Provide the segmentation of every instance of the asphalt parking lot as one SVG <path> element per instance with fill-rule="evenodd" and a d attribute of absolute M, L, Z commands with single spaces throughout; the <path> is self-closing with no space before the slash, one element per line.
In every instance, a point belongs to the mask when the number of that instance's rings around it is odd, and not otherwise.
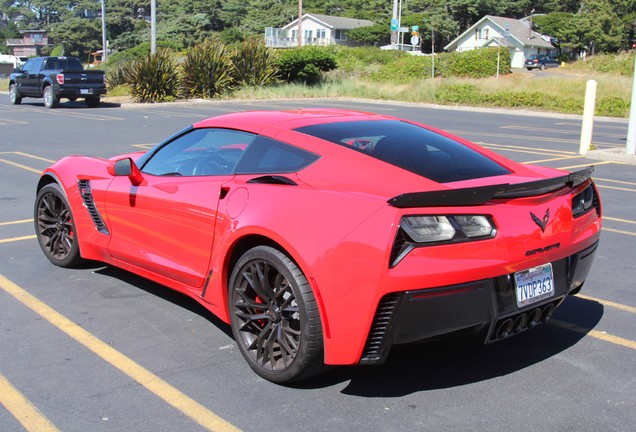
<path fill-rule="evenodd" d="M 46 110 L 40 100 L 24 100 L 21 106 L 10 106 L 8 95 L 0 94 L 0 361 L 0 431 L 46 430 L 75 431 L 267 431 L 397 431 L 633 431 L 636 420 L 636 297 L 632 278 L 636 241 L 636 166 L 614 161 L 590 160 L 578 154 L 581 121 L 577 116 L 541 115 L 343 100 L 235 101 L 123 106 L 111 104 L 88 110 L 83 103 L 63 103 L 58 110 Z M 596 165 L 594 176 L 603 201 L 604 225 L 596 262 L 580 296 L 568 298 L 548 324 L 505 341 L 482 348 L 438 343 L 394 349 L 385 365 L 370 367 L 341 367 L 297 386 L 283 387 L 264 381 L 249 369 L 225 325 L 193 301 L 153 283 L 108 266 L 90 265 L 71 270 L 53 267 L 42 254 L 34 237 L 32 216 L 35 186 L 41 171 L 57 159 L 73 153 L 104 157 L 148 148 L 191 123 L 222 113 L 254 109 L 288 109 L 320 106 L 367 110 L 418 120 L 469 139 L 514 160 L 570 170 Z M 598 150 L 625 147 L 626 121 L 596 120 L 593 143 Z"/>

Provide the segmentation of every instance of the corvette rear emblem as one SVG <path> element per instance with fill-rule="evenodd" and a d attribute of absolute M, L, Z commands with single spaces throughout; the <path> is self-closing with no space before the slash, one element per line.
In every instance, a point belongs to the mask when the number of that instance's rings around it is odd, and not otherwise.
<path fill-rule="evenodd" d="M 542 220 L 537 217 L 533 212 L 530 212 L 531 217 L 534 222 L 541 228 L 542 232 L 544 232 L 546 227 L 549 220 L 550 213 L 548 208 Z"/>

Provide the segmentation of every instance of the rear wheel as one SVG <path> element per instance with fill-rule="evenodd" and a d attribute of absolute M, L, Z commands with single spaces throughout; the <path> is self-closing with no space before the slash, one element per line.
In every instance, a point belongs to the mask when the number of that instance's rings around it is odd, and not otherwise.
<path fill-rule="evenodd" d="M 85 101 L 86 105 L 90 108 L 94 108 L 98 107 L 100 103 L 100 99 L 98 97 L 96 98 L 92 97 L 94 98 L 86 98 Z"/>
<path fill-rule="evenodd" d="M 63 267 L 71 267 L 79 264 L 82 260 L 80 256 L 78 242 L 72 213 L 68 202 L 58 183 L 52 183 L 43 187 L 37 194 L 34 212 L 35 229 L 39 244 L 45 255 L 53 264 Z"/>
<path fill-rule="evenodd" d="M 250 366 L 257 374 L 270 381 L 280 383 L 287 383 L 310 377 L 321 372 L 324 367 L 323 340 L 321 322 L 315 298 L 305 276 L 291 259 L 279 250 L 266 246 L 258 246 L 246 252 L 239 260 L 232 272 L 229 288 L 229 299 L 232 331 L 242 354 Z"/>
<path fill-rule="evenodd" d="M 49 109 L 58 107 L 59 105 L 59 98 L 55 94 L 52 87 L 50 86 L 46 86 L 43 92 L 44 105 Z"/>
<path fill-rule="evenodd" d="M 10 96 L 10 100 L 12 104 L 17 105 L 21 104 L 22 98 L 20 95 L 16 84 L 11 84 L 9 90 Z"/>
<path fill-rule="evenodd" d="M 545 68 L 545 64 L 541 64 L 540 69 L 541 70 L 545 70 L 546 66 Z"/>

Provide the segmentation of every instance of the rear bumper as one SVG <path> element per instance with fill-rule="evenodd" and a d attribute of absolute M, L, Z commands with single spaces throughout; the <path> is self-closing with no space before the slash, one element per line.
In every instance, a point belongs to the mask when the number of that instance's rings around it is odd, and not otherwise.
<path fill-rule="evenodd" d="M 94 97 L 98 97 L 107 93 L 106 87 L 89 87 L 91 86 L 83 87 L 66 87 L 55 86 L 55 92 L 57 96 L 65 98 L 72 97 L 79 98 Z"/>
<path fill-rule="evenodd" d="M 526 330 L 548 320 L 556 307 L 571 293 L 578 292 L 589 273 L 598 246 L 598 242 L 575 254 L 552 263 L 555 288 L 554 297 L 520 309 L 516 304 L 513 274 L 456 285 L 424 290 L 415 290 L 385 295 L 378 306 L 359 364 L 376 364 L 384 362 L 392 346 L 442 338 L 472 335 L 484 343 L 493 343 Z"/>

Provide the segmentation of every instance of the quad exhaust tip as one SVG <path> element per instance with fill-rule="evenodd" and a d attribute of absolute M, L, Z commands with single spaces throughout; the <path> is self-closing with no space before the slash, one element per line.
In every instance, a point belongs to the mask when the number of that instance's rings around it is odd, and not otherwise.
<path fill-rule="evenodd" d="M 548 321 L 554 313 L 556 306 L 553 302 L 536 308 L 528 312 L 524 312 L 512 317 L 510 317 L 500 320 L 495 327 L 495 330 L 490 338 L 490 342 L 495 342 L 537 326 Z"/>

